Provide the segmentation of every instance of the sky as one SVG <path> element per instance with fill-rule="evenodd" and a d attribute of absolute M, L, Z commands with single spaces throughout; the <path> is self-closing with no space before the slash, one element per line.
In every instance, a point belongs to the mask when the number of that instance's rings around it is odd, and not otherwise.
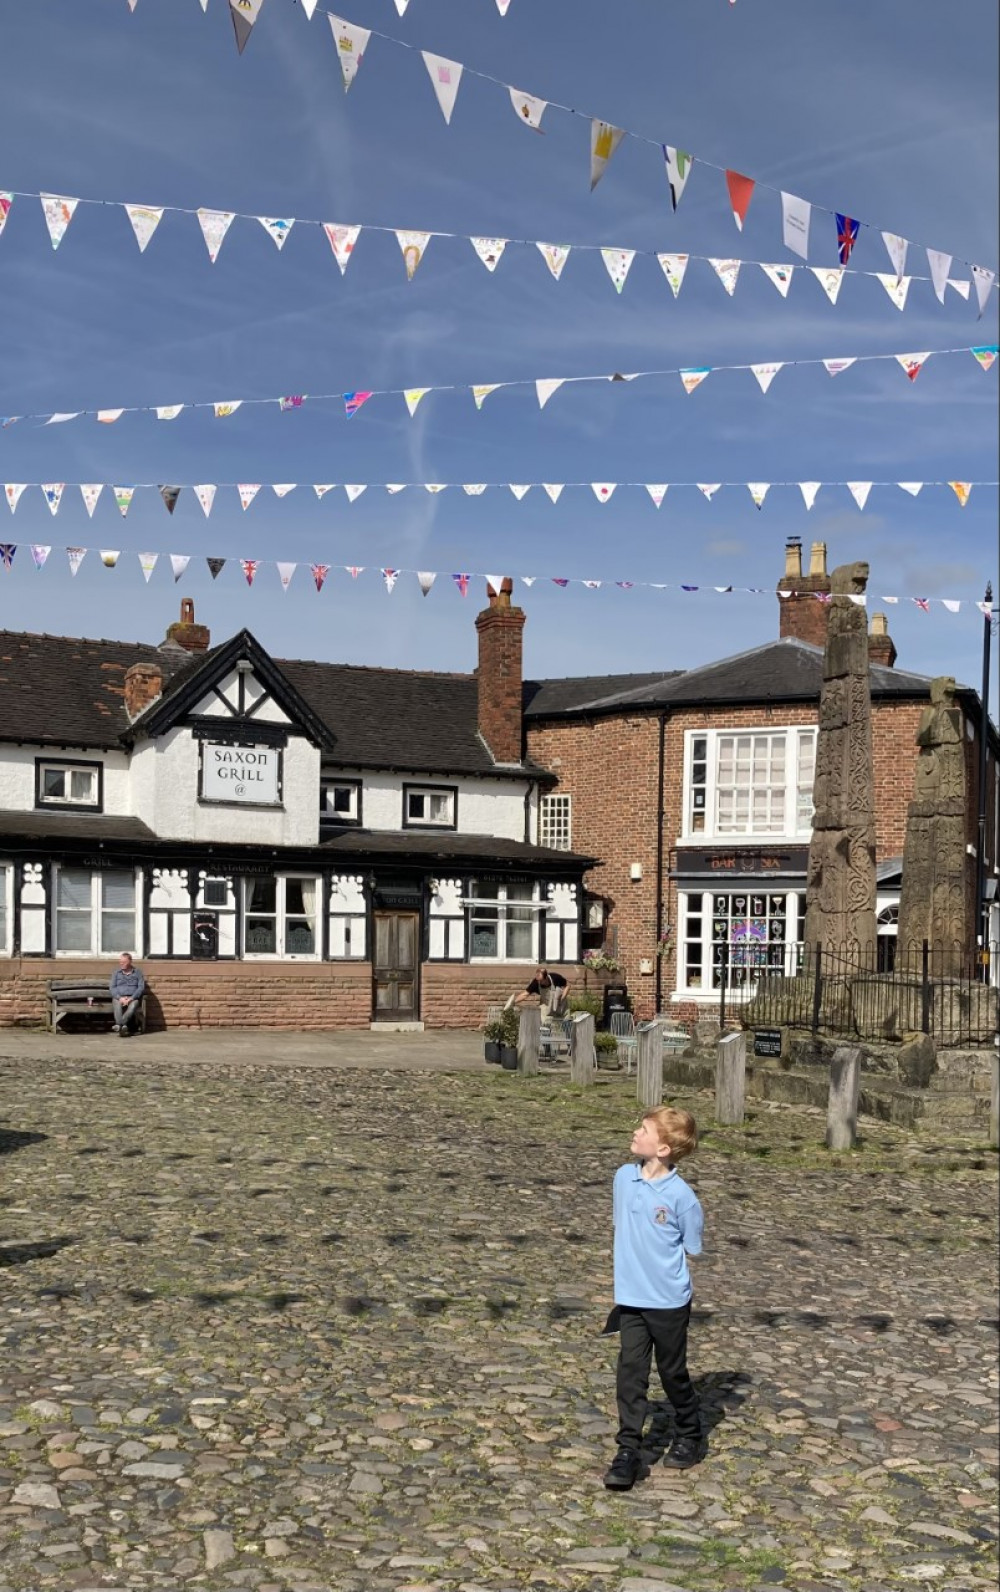
<path fill-rule="evenodd" d="M 81 206 L 55 252 L 37 199 L 16 197 L 0 242 L 1 415 L 416 387 L 960 348 L 997 342 L 997 291 L 983 316 L 949 288 L 943 307 L 918 279 L 901 314 L 874 277 L 845 276 L 836 307 L 803 269 L 784 300 L 756 266 L 744 266 L 734 296 L 695 258 L 675 301 L 654 252 L 787 263 L 778 194 L 758 186 L 740 234 L 715 163 L 866 222 L 850 263 L 860 271 L 889 270 L 881 229 L 912 239 L 907 269 L 926 278 L 925 244 L 955 256 L 952 277 L 997 265 L 997 7 L 988 0 L 910 0 L 904 11 L 885 0 L 615 0 L 513 0 L 504 19 L 492 0 L 412 0 L 402 19 L 391 0 L 342 0 L 341 15 L 412 47 L 373 35 L 348 95 L 322 1 L 311 22 L 297 0 L 267 0 L 243 55 L 237 56 L 227 0 L 105 0 L 39 0 L 5 8 L 0 189 L 363 225 L 343 277 L 320 228 L 298 224 L 280 253 L 256 221 L 236 219 L 213 266 L 193 215 L 167 214 L 142 255 L 121 206 Z M 452 573 L 489 572 L 607 581 L 600 589 L 518 581 L 529 677 L 680 668 L 754 647 L 778 635 L 774 595 L 715 594 L 714 586 L 775 588 L 787 535 L 828 543 L 830 564 L 868 559 L 872 612 L 885 594 L 901 667 L 980 683 L 983 623 L 971 604 L 997 576 L 997 485 L 976 486 L 964 510 L 945 486 L 916 497 L 876 485 L 862 513 L 843 486 L 823 489 L 809 514 L 796 488 L 773 488 L 759 512 L 742 485 L 705 499 L 694 487 L 673 486 L 658 511 L 641 488 L 620 486 L 608 502 L 569 486 L 554 505 L 538 485 L 518 503 L 507 489 L 384 492 L 384 482 L 997 481 L 997 365 L 988 373 L 963 354 L 931 360 L 912 384 L 893 359 L 857 365 L 832 379 L 819 364 L 782 369 L 765 396 L 750 372 L 717 370 L 689 397 L 677 377 L 563 386 L 541 411 L 531 385 L 494 392 L 477 412 L 469 391 L 429 393 L 411 420 L 401 396 L 375 397 L 350 421 L 339 403 L 245 406 L 226 420 L 205 410 L 46 426 L 26 420 L 0 431 L 2 482 L 303 483 L 280 501 L 266 487 L 244 513 L 234 486 L 220 486 L 210 520 L 187 490 L 170 518 L 155 490 L 138 490 L 124 522 L 106 490 L 90 520 L 74 486 L 54 518 L 31 486 L 2 533 L 19 547 L 10 573 L 0 568 L 0 626 L 157 642 L 187 595 L 218 641 L 246 625 L 274 655 L 448 671 L 473 668 L 481 579 L 460 597 Z M 540 134 L 518 124 L 505 88 L 465 73 L 448 127 L 418 51 L 423 48 L 586 115 L 546 111 Z M 619 296 L 597 252 L 573 251 L 557 283 L 530 240 L 641 250 Z M 596 190 L 589 192 L 590 114 L 643 136 L 624 139 Z M 691 151 L 696 163 L 674 215 L 657 141 Z M 374 227 L 439 231 L 409 283 L 395 237 Z M 809 264 L 836 265 L 835 221 L 814 208 Z M 301 562 L 287 593 L 268 564 L 248 589 L 237 559 Z M 471 235 L 515 238 L 491 275 L 464 239 Z M 441 571 L 426 599 L 410 574 L 387 596 L 379 568 Z M 374 483 L 351 505 L 341 488 L 317 500 L 310 483 Z M 615 581 L 699 585 L 698 593 L 617 588 Z M 959 615 L 909 602 L 923 596 L 963 600 Z M 64 547 L 93 548 L 72 577 Z M 50 560 L 36 571 L 28 544 L 52 544 Z M 135 553 L 162 555 L 147 584 Z M 169 552 L 194 555 L 177 585 Z M 307 565 L 333 566 L 318 596 Z M 124 549 L 113 571 L 102 566 L 97 548 Z M 213 583 L 203 558 L 233 559 Z"/>

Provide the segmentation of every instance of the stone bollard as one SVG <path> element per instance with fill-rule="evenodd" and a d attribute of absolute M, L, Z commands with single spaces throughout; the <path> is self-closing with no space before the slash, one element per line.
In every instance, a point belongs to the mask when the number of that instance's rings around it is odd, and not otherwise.
<path fill-rule="evenodd" d="M 517 1071 L 524 1076 L 537 1076 L 539 1072 L 539 1059 L 541 1031 L 541 1007 L 528 1004 L 520 1007 L 517 1049 Z"/>
<path fill-rule="evenodd" d="M 826 1141 L 827 1147 L 833 1150 L 853 1149 L 857 1140 L 857 1125 L 861 1059 L 862 1053 L 860 1047 L 840 1046 L 835 1049 L 831 1063 Z"/>
<path fill-rule="evenodd" d="M 715 1120 L 721 1124 L 743 1124 L 745 1115 L 746 1073 L 746 1032 L 741 1030 L 720 1037 L 717 1048 L 715 1095 Z"/>
<path fill-rule="evenodd" d="M 989 1132 L 989 1145 L 993 1148 L 1000 1148 L 1000 1052 L 995 1047 L 991 1065 L 991 1086 Z"/>
<path fill-rule="evenodd" d="M 592 1014 L 583 1012 L 573 1014 L 570 1038 L 570 1073 L 572 1083 L 580 1085 L 590 1085 L 593 1081 L 596 1068 L 596 1055 L 594 1039 L 595 1031 L 595 1020 Z"/>
<path fill-rule="evenodd" d="M 661 1106 L 663 1099 L 663 1063 L 662 1022 L 654 1020 L 637 1027 L 637 1101 L 643 1108 L 652 1109 Z"/>

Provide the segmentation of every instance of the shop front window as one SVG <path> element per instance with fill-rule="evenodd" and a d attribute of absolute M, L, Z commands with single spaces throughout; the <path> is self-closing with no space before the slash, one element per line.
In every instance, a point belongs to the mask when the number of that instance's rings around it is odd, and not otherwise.
<path fill-rule="evenodd" d="M 471 959 L 476 960 L 495 960 L 528 962 L 536 959 L 538 952 L 538 917 L 541 904 L 538 899 L 538 887 L 530 882 L 493 882 L 482 880 L 474 883 L 471 910 Z"/>
<path fill-rule="evenodd" d="M 266 875 L 244 879 L 244 908 L 243 951 L 244 957 L 314 957 L 317 953 L 317 903 L 319 882 L 315 877 Z"/>

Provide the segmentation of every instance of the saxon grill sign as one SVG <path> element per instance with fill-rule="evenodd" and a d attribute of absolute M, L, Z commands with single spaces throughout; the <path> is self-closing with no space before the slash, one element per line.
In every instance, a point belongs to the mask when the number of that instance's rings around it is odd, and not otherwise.
<path fill-rule="evenodd" d="M 274 806 L 280 802 L 280 772 L 281 750 L 276 747 L 259 745 L 243 746 L 205 741 L 202 745 L 201 793 L 202 801 Z"/>

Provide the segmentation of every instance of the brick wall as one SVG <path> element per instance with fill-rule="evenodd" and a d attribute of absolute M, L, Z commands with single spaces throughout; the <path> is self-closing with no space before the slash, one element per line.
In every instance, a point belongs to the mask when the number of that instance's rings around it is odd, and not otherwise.
<path fill-rule="evenodd" d="M 509 605 L 509 595 L 504 593 L 504 606 L 492 605 L 477 616 L 476 625 L 479 641 L 477 680 L 478 696 L 478 725 L 480 732 L 495 760 L 500 763 L 518 764 L 522 757 L 522 633 L 526 617 L 523 610 Z"/>
<path fill-rule="evenodd" d="M 506 967 L 466 964 L 429 963 L 423 965 L 421 972 L 421 1016 L 426 1028 L 479 1028 L 484 1023 L 487 1007 L 492 1004 L 504 1004 L 510 995 L 524 989 L 535 969 L 522 965 Z M 570 995 L 582 992 L 585 986 L 583 970 L 578 967 L 552 964 L 554 970 L 566 976 Z M 586 982 L 589 989 L 600 994 L 604 982 L 588 974 Z"/>

